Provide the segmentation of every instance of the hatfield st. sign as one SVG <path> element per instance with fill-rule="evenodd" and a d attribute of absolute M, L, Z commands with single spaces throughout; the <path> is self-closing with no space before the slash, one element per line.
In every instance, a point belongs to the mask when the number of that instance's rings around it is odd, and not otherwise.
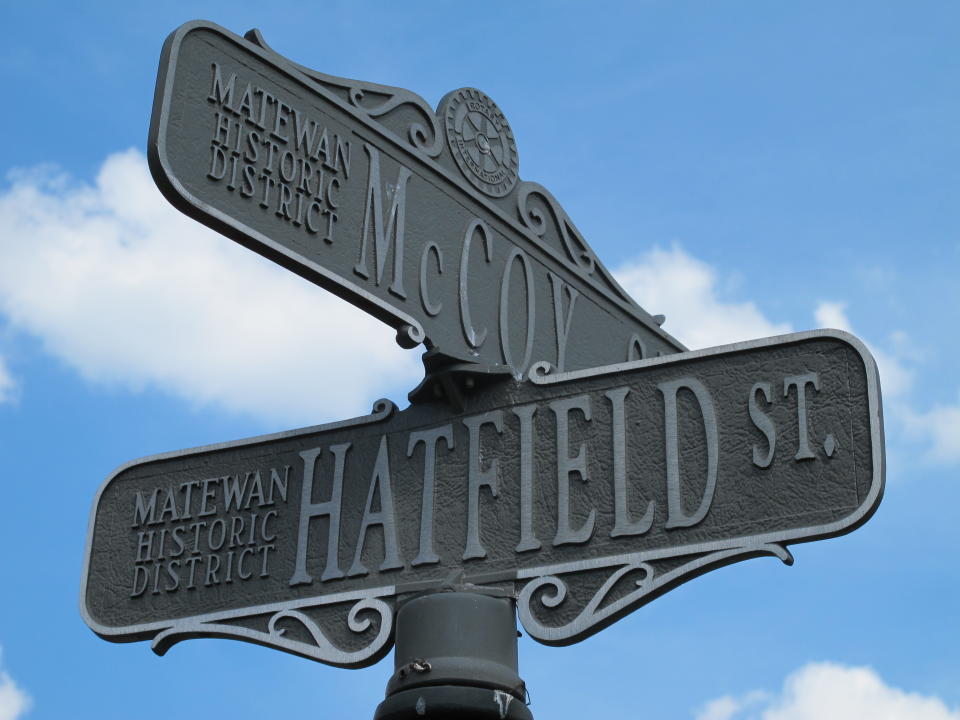
<path fill-rule="evenodd" d="M 83 606 L 89 625 L 108 639 L 153 639 L 158 651 L 181 639 L 200 636 L 238 637 L 338 665 L 358 666 L 375 661 L 388 650 L 396 596 L 464 584 L 500 587 L 517 598 L 521 621 L 530 635 L 548 644 L 567 644 L 582 639 L 685 580 L 730 562 L 769 553 L 789 562 L 786 544 L 842 534 L 865 522 L 879 501 L 884 477 L 877 370 L 861 343 L 844 334 L 821 331 L 565 374 L 533 375 L 528 382 L 507 381 L 469 398 L 462 413 L 422 402 L 402 411 L 382 400 L 371 415 L 340 423 L 143 459 L 120 468 L 100 491 L 92 520 Z"/>
<path fill-rule="evenodd" d="M 189 23 L 170 35 L 161 62 L 150 142 L 151 167 L 160 189 L 183 211 L 348 300 L 396 328 L 401 345 L 426 344 L 426 379 L 403 412 L 381 400 L 368 417 L 151 457 L 123 465 L 101 488 L 92 511 L 81 602 L 84 618 L 99 635 L 117 641 L 152 639 L 158 653 L 186 637 L 234 637 L 344 667 L 369 665 L 391 649 L 397 604 L 421 592 L 470 588 L 514 599 L 526 632 L 544 643 L 562 645 L 581 640 L 684 581 L 737 560 L 770 554 L 790 563 L 789 544 L 844 534 L 866 522 L 881 499 L 884 477 L 882 416 L 876 364 L 860 341 L 838 331 L 815 331 L 689 353 L 618 287 L 546 189 L 519 179 L 516 145 L 503 115 L 486 95 L 466 88 L 445 96 L 436 114 L 421 99 L 404 90 L 327 76 L 295 65 L 269 50 L 256 32 L 246 40 L 206 23 Z"/>

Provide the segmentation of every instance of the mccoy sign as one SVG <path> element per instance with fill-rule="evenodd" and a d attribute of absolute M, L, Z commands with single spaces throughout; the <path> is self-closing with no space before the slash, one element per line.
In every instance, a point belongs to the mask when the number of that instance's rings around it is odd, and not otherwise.
<path fill-rule="evenodd" d="M 449 358 L 520 376 L 536 361 L 547 361 L 562 370 L 583 369 L 685 349 L 623 291 L 594 255 L 562 208 L 543 186 L 519 180 L 517 148 L 509 125 L 496 104 L 480 91 L 467 88 L 446 95 L 436 113 L 419 97 L 405 90 L 329 76 L 296 65 L 269 50 L 257 32 L 244 39 L 215 26 L 200 22 L 186 25 L 171 36 L 164 48 L 148 151 L 152 174 L 167 198 L 182 211 L 351 302 L 398 330 L 397 341 L 406 348 L 422 343 Z"/>

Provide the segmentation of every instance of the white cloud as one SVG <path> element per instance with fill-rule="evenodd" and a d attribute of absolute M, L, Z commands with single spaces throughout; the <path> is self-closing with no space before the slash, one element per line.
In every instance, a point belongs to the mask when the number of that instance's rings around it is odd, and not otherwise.
<path fill-rule="evenodd" d="M 668 317 L 664 328 L 693 350 L 697 349 L 790 332 L 791 328 L 788 323 L 776 323 L 768 320 L 752 302 L 725 302 L 717 296 L 717 275 L 714 269 L 675 246 L 669 250 L 655 248 L 635 262 L 623 266 L 614 273 L 618 281 L 644 308 L 653 313 L 664 312 Z"/>
<path fill-rule="evenodd" d="M 768 699 L 768 695 L 761 691 L 753 691 L 740 698 L 727 695 L 708 702 L 704 708 L 698 714 L 696 720 L 733 720 L 740 714 Z"/>
<path fill-rule="evenodd" d="M 143 155 L 133 150 L 108 157 L 93 186 L 78 184 L 46 167 L 11 175 L 12 186 L 0 196 L 0 308 L 14 326 L 40 337 L 46 349 L 93 381 L 135 389 L 154 386 L 198 404 L 214 403 L 229 409 L 288 424 L 307 424 L 369 412 L 369 401 L 395 386 L 412 387 L 421 375 L 418 353 L 403 351 L 394 344 L 392 330 L 331 295 L 196 223 L 169 206 L 153 185 Z"/>
<path fill-rule="evenodd" d="M 960 462 L 960 401 L 957 405 L 937 406 L 924 413 L 916 413 L 909 410 L 905 412 L 905 423 L 908 430 L 912 435 L 922 437 L 928 440 L 931 444 L 928 454 L 928 459 L 937 462 L 951 463 Z"/>
<path fill-rule="evenodd" d="M 871 353 L 875 358 L 880 374 L 882 391 L 885 397 L 901 396 L 910 389 L 913 383 L 913 372 L 901 362 L 898 356 L 885 351 L 867 342 Z M 823 301 L 817 305 L 814 315 L 818 327 L 833 328 L 853 333 L 851 325 L 846 313 L 846 303 Z M 905 334 L 901 331 L 895 331 L 890 338 L 896 348 L 906 347 Z"/>
<path fill-rule="evenodd" d="M 894 401 L 885 403 L 886 414 L 906 429 L 908 435 L 929 445 L 924 455 L 927 461 L 946 464 L 960 462 L 960 401 L 955 405 L 939 405 L 925 412 L 918 412 L 911 407 L 906 396 L 914 383 L 915 370 L 903 361 L 904 357 L 913 365 L 923 359 L 902 331 L 895 331 L 890 335 L 889 342 L 894 352 L 888 352 L 868 343 L 868 347 L 875 358 L 880 372 L 882 392 L 885 399 Z M 818 304 L 814 315 L 818 324 L 852 332 L 844 303 L 824 301 Z"/>
<path fill-rule="evenodd" d="M 4 358 L 0 355 L 0 404 L 8 403 L 14 400 L 17 387 L 16 383 L 8 368 Z"/>
<path fill-rule="evenodd" d="M 754 691 L 741 700 L 726 696 L 708 703 L 697 716 L 697 720 L 960 720 L 960 710 L 950 710 L 940 698 L 911 693 L 887 685 L 872 669 L 864 667 L 848 667 L 831 663 L 811 663 L 788 676 L 780 693 L 772 696 Z"/>
<path fill-rule="evenodd" d="M 199 405 L 212 404 L 290 426 L 366 413 L 373 398 L 415 385 L 422 375 L 418 355 L 396 347 L 391 330 L 353 307 L 181 215 L 162 198 L 152 182 L 143 155 L 133 150 L 108 157 L 93 185 L 79 184 L 48 166 L 12 173 L 10 187 L 0 194 L 0 307 L 12 326 L 38 336 L 46 349 L 91 381 L 135 390 L 153 386 Z M 752 301 L 730 302 L 721 299 L 717 270 L 677 248 L 653 250 L 616 272 L 618 280 L 646 309 L 668 312 L 667 329 L 693 349 L 789 332 L 790 324 L 770 321 Z M 960 404 L 915 413 L 901 403 L 886 405 L 914 435 L 928 440 L 932 461 L 960 461 Z M 874 347 L 886 399 L 904 395 L 914 381 L 901 332 L 890 336 L 891 353 Z M 844 303 L 823 301 L 814 310 L 818 325 L 851 329 Z M 14 401 L 20 389 L 0 355 L 0 403 Z"/>
<path fill-rule="evenodd" d="M 709 702 L 697 716 L 697 720 L 731 720 L 740 708 L 740 702 L 730 696 L 723 696 Z"/>
<path fill-rule="evenodd" d="M 824 301 L 819 303 L 815 311 L 815 317 L 817 325 L 821 327 L 838 329 L 848 332 L 852 332 L 849 320 L 846 314 L 846 303 Z"/>
<path fill-rule="evenodd" d="M 16 684 L 6 671 L 0 670 L 0 720 L 18 720 L 29 710 L 32 704 L 31 698 L 20 688 Z"/>
<path fill-rule="evenodd" d="M 728 302 L 722 299 L 717 270 L 675 246 L 668 250 L 656 248 L 634 261 L 619 268 L 615 275 L 620 284 L 644 307 L 654 313 L 664 311 L 667 315 L 666 329 L 691 348 L 695 349 L 790 332 L 790 324 L 775 322 L 766 317 L 752 301 Z M 926 457 L 935 462 L 960 462 L 960 404 L 935 408 L 925 413 L 917 413 L 908 406 L 909 393 L 914 384 L 917 364 L 923 359 L 905 333 L 894 329 L 882 347 L 866 342 L 877 363 L 888 418 L 905 427 L 912 435 L 928 442 L 932 446 Z M 814 307 L 815 326 L 854 332 L 844 303 L 824 300 Z M 715 710 L 719 714 L 725 706 L 720 703 Z"/>

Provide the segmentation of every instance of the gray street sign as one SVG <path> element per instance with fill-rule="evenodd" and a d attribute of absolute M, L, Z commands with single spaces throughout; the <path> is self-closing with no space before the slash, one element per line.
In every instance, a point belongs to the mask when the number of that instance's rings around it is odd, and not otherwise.
<path fill-rule="evenodd" d="M 191 22 L 176 30 L 167 40 L 161 60 L 148 148 L 151 171 L 160 190 L 181 211 L 360 307 L 398 330 L 397 341 L 407 348 L 424 342 L 439 362 L 520 376 L 535 362 L 547 361 L 561 370 L 575 370 L 681 351 L 685 348 L 660 328 L 662 316 L 652 317 L 630 298 L 601 264 L 562 208 L 545 187 L 520 180 L 517 146 L 507 120 L 491 98 L 469 87 L 444 96 L 436 112 L 420 97 L 403 89 L 329 76 L 295 64 L 271 50 L 256 31 L 243 38 L 206 22 Z"/>
<path fill-rule="evenodd" d="M 420 402 L 401 412 L 384 400 L 369 415 L 355 420 L 146 458 L 121 467 L 102 486 L 92 511 L 81 600 L 83 617 L 99 635 L 115 641 L 152 639 L 158 653 L 186 637 L 231 637 L 266 645 L 335 665 L 353 668 L 374 662 L 390 649 L 396 598 L 430 589 L 487 587 L 516 599 L 521 622 L 532 638 L 557 646 L 579 641 L 668 590 L 708 570 L 747 558 L 771 554 L 790 564 L 788 544 L 841 535 L 865 522 L 880 502 L 884 482 L 882 417 L 876 364 L 861 342 L 839 331 L 815 331 L 562 374 L 535 365 L 527 382 L 507 378 L 466 398 L 462 413 L 440 403 Z"/>

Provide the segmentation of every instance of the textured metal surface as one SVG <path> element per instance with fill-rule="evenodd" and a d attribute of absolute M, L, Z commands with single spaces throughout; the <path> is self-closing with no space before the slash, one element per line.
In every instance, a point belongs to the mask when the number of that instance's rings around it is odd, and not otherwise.
<path fill-rule="evenodd" d="M 388 697 L 377 707 L 374 720 L 465 720 L 532 720 L 533 716 L 528 706 L 505 691 L 459 685 L 455 686 L 435 686 L 399 692 Z"/>
<path fill-rule="evenodd" d="M 510 693 L 521 702 L 526 698 L 525 687 L 518 674 L 516 615 L 512 599 L 481 594 L 476 592 L 437 592 L 421 595 L 406 602 L 397 610 L 394 673 L 388 682 L 386 692 L 388 696 L 407 689 L 435 685 L 467 685 L 485 687 Z"/>
<path fill-rule="evenodd" d="M 503 113 L 489 97 L 469 87 L 448 94 L 435 112 L 419 97 L 406 90 L 330 76 L 296 65 L 271 50 L 257 32 L 242 38 L 209 23 L 195 22 L 182 26 L 167 39 L 161 60 L 148 148 L 151 171 L 160 190 L 179 210 L 336 294 L 397 329 L 397 341 L 407 348 L 422 343 L 449 358 L 521 376 L 534 362 L 544 361 L 566 371 L 679 351 L 685 349 L 625 293 L 597 259 L 567 215 L 546 188 L 519 179 L 517 147 Z"/>
<path fill-rule="evenodd" d="M 527 633 L 550 645 L 579 641 L 687 579 L 730 562 L 769 553 L 789 562 L 787 544 L 848 533 L 867 519 L 880 501 L 884 478 L 882 421 L 876 364 L 859 340 L 838 331 L 816 331 L 565 374 L 533 369 L 529 381 L 504 380 L 466 398 L 460 413 L 445 404 L 419 403 L 401 412 L 382 400 L 372 415 L 347 422 L 142 459 L 118 469 L 101 489 L 92 512 L 81 603 L 84 618 L 99 635 L 119 641 L 153 638 L 158 651 L 181 639 L 201 636 L 238 637 L 346 667 L 371 663 L 389 651 L 395 596 L 432 589 L 493 585 L 515 598 Z"/>

